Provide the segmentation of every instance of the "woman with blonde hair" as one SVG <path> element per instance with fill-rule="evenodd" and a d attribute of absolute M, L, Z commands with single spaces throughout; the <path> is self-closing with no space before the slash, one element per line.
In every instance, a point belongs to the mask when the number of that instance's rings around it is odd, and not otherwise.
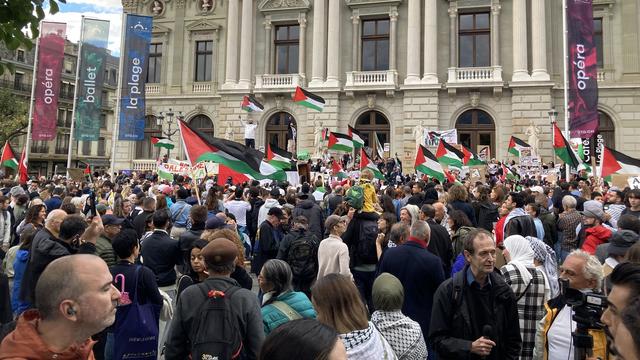
<path fill-rule="evenodd" d="M 253 283 L 251 277 L 247 272 L 244 266 L 245 259 L 244 254 L 244 247 L 241 242 L 237 232 L 228 228 L 223 228 L 212 230 L 210 229 L 203 232 L 200 238 L 208 242 L 209 242 L 217 238 L 225 238 L 235 243 L 238 248 L 238 252 L 236 260 L 236 267 L 234 272 L 229 276 L 234 279 L 239 283 L 241 287 L 251 290 Z"/>
<path fill-rule="evenodd" d="M 365 359 L 369 360 L 386 359 L 397 359 L 395 352 L 373 324 L 368 321 L 368 314 L 359 292 L 354 283 L 344 275 L 333 273 L 318 280 L 312 289 L 312 301 L 317 313 L 317 319 L 321 322 L 336 329 L 345 345 L 348 359 Z"/>

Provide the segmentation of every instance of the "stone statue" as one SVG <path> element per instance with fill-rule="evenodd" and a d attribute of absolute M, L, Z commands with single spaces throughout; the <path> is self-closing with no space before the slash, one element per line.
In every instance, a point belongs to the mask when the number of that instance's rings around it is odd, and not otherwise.
<path fill-rule="evenodd" d="M 234 141 L 234 135 L 233 128 L 232 126 L 228 126 L 226 129 L 225 134 L 225 139 L 232 141 Z"/>
<path fill-rule="evenodd" d="M 424 130 L 423 121 L 421 121 L 420 124 L 416 125 L 413 130 L 413 135 L 415 139 L 416 147 L 418 147 L 418 145 L 424 145 L 425 140 L 424 137 Z"/>
<path fill-rule="evenodd" d="M 528 137 L 528 143 L 531 147 L 532 156 L 533 155 L 537 155 L 538 153 L 540 139 L 539 141 L 539 136 L 541 132 L 539 127 L 534 125 L 532 121 L 529 126 L 525 131 L 525 135 L 529 136 Z"/>
<path fill-rule="evenodd" d="M 322 140 L 323 123 L 322 121 L 318 121 L 314 123 L 314 157 L 320 157 L 322 152 L 322 146 L 323 138 Z"/>
<path fill-rule="evenodd" d="M 211 10 L 214 6 L 213 2 L 215 1 L 213 0 L 202 0 L 201 7 L 202 11 L 207 12 Z"/>
<path fill-rule="evenodd" d="M 154 0 L 153 2 L 152 11 L 153 15 L 160 15 L 163 11 L 163 9 L 164 7 L 162 2 L 158 0 Z"/>

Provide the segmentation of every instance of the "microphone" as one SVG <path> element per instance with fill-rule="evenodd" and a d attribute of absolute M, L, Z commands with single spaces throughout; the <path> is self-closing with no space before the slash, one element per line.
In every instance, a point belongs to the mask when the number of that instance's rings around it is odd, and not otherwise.
<path fill-rule="evenodd" d="M 482 336 L 490 340 L 491 340 L 492 336 L 492 326 L 490 325 L 484 325 L 482 329 Z"/>

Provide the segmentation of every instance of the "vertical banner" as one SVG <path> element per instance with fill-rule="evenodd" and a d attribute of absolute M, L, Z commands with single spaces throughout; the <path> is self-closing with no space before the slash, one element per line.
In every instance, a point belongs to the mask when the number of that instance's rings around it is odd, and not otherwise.
<path fill-rule="evenodd" d="M 76 116 L 76 120 L 75 139 L 81 141 L 96 141 L 99 139 L 100 127 L 100 116 L 102 104 L 102 91 L 104 83 L 104 71 L 106 64 L 106 50 L 108 42 L 109 29 L 110 21 L 84 18 L 81 50 L 80 59 L 80 67 L 78 83 L 78 97 L 75 103 L 76 108 L 75 112 Z"/>
<path fill-rule="evenodd" d="M 121 84 L 121 90 L 119 122 L 119 140 L 140 141 L 144 139 L 145 93 L 145 85 L 152 26 L 152 17 L 126 14 L 126 19 L 124 52 L 120 55 L 124 57 L 124 65 Z"/>
<path fill-rule="evenodd" d="M 598 100 L 597 77 L 597 64 L 596 49 L 593 40 L 593 23 L 592 0 L 567 0 L 568 43 L 569 55 L 568 61 L 569 69 L 569 102 L 568 106 L 570 111 L 570 138 L 591 138 L 597 131 L 599 122 L 597 107 Z"/>
<path fill-rule="evenodd" d="M 54 139 L 56 135 L 56 119 L 60 86 L 60 81 L 64 57 L 64 50 L 66 27 L 66 23 L 42 22 L 39 41 L 38 60 L 38 67 L 36 70 L 36 80 L 34 96 L 35 101 L 33 115 L 32 136 L 32 140 L 37 141 L 49 141 Z"/>

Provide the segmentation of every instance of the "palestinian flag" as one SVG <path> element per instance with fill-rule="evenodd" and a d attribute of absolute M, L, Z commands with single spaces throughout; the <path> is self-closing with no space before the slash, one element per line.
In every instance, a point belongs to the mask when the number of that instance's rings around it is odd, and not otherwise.
<path fill-rule="evenodd" d="M 159 179 L 163 179 L 173 183 L 174 179 L 174 176 L 162 163 L 158 163 L 157 169 L 158 177 Z"/>
<path fill-rule="evenodd" d="M 328 147 L 329 149 L 333 150 L 349 152 L 353 152 L 353 142 L 350 136 L 348 135 L 334 132 L 330 132 L 329 136 Z"/>
<path fill-rule="evenodd" d="M 553 127 L 554 128 L 553 141 L 554 153 L 568 165 L 575 168 L 581 163 L 577 156 L 574 152 L 570 144 L 564 136 L 556 124 L 554 122 Z"/>
<path fill-rule="evenodd" d="M 26 157 L 25 159 L 26 153 L 26 146 L 25 146 L 21 155 L 18 170 L 18 175 L 19 181 L 21 184 L 25 184 L 28 180 L 28 165 Z"/>
<path fill-rule="evenodd" d="M 578 165 L 574 167 L 578 170 L 585 170 L 590 173 L 592 172 L 591 166 L 585 162 L 586 158 L 584 147 L 583 143 L 581 138 L 569 138 L 569 143 L 575 154 L 578 161 Z"/>
<path fill-rule="evenodd" d="M 248 112 L 263 112 L 264 110 L 264 106 L 259 102 L 251 95 L 245 95 L 241 104 L 242 109 Z"/>
<path fill-rule="evenodd" d="M 640 160 L 629 156 L 603 145 L 601 164 L 601 177 L 606 177 L 615 173 L 619 174 L 640 175 Z"/>
<path fill-rule="evenodd" d="M 319 202 L 323 200 L 327 190 L 323 187 L 325 186 L 321 186 L 317 188 L 316 188 L 312 195 L 313 196 L 315 200 Z"/>
<path fill-rule="evenodd" d="M 464 156 L 462 160 L 464 165 L 469 166 L 471 166 L 486 165 L 486 161 L 481 160 L 476 153 L 473 152 L 468 149 L 463 145 L 461 145 L 462 151 L 462 152 Z"/>
<path fill-rule="evenodd" d="M 530 145 L 525 142 L 517 137 L 511 136 L 510 142 L 509 145 L 508 152 L 514 155 L 519 157 L 523 148 L 530 148 Z"/>
<path fill-rule="evenodd" d="M 217 138 L 210 137 L 197 130 L 192 128 L 184 121 L 180 120 L 179 125 L 186 155 L 188 160 L 192 166 L 199 162 L 208 161 L 224 165 L 241 174 L 244 174 L 258 180 L 266 179 L 279 180 L 286 180 L 286 176 L 285 172 L 264 161 L 264 154 L 257 150 L 245 146 L 239 143 L 233 141 Z"/>
<path fill-rule="evenodd" d="M 501 164 L 501 167 L 503 172 L 501 178 L 502 181 L 505 181 L 507 179 L 511 180 L 516 181 L 518 180 L 519 176 L 515 171 L 514 169 L 510 168 L 509 168 L 503 164 Z"/>
<path fill-rule="evenodd" d="M 364 149 L 365 148 L 361 148 L 360 161 L 360 168 L 361 170 L 368 169 L 372 171 L 374 175 L 374 177 L 378 179 L 383 180 L 385 179 L 384 175 L 382 174 L 374 162 L 371 161 L 367 155 Z"/>
<path fill-rule="evenodd" d="M 274 145 L 268 143 L 267 147 L 266 158 L 268 163 L 279 169 L 287 170 L 291 168 L 292 164 L 292 154 L 286 151 L 281 149 Z"/>
<path fill-rule="evenodd" d="M 328 128 L 324 128 L 323 127 L 321 137 L 322 135 L 322 140 L 328 141 L 329 137 L 329 133 L 330 133 Z"/>
<path fill-rule="evenodd" d="M 298 86 L 296 89 L 293 100 L 294 102 L 306 107 L 312 109 L 322 112 L 325 105 L 325 100 L 321 97 L 317 95 L 307 91 Z"/>
<path fill-rule="evenodd" d="M 163 137 L 153 137 L 152 135 L 151 140 L 152 144 L 156 147 L 160 147 L 165 148 L 170 150 L 174 148 L 175 146 L 171 140 L 167 138 Z"/>
<path fill-rule="evenodd" d="M 444 139 L 440 139 L 440 141 L 436 153 L 436 157 L 441 164 L 445 164 L 450 167 L 461 168 L 463 164 L 464 154 L 453 146 L 447 143 Z"/>
<path fill-rule="evenodd" d="M 442 138 L 442 134 L 438 132 L 434 131 L 429 131 L 428 134 L 429 139 L 432 141 L 438 140 Z"/>
<path fill-rule="evenodd" d="M 1 157 L 0 162 L 2 166 L 11 168 L 15 170 L 18 168 L 18 162 L 15 157 L 15 155 L 8 141 L 7 140 L 3 148 Z"/>
<path fill-rule="evenodd" d="M 334 160 L 332 163 L 332 176 L 335 176 L 339 178 L 337 179 L 342 179 L 347 178 L 347 175 L 343 170 L 339 162 L 340 161 Z"/>
<path fill-rule="evenodd" d="M 424 146 L 420 145 L 417 152 L 415 162 L 415 170 L 434 178 L 438 179 L 440 182 L 444 182 L 445 178 L 444 172 L 442 167 L 435 156 L 426 148 Z"/>
<path fill-rule="evenodd" d="M 383 145 L 376 131 L 374 134 L 376 145 L 375 150 L 376 148 L 376 156 L 381 159 L 385 158 L 384 157 L 384 150 Z"/>
<path fill-rule="evenodd" d="M 351 138 L 353 143 L 353 146 L 355 149 L 364 147 L 364 141 L 360 132 L 356 130 L 352 127 L 348 125 L 348 134 Z"/>

